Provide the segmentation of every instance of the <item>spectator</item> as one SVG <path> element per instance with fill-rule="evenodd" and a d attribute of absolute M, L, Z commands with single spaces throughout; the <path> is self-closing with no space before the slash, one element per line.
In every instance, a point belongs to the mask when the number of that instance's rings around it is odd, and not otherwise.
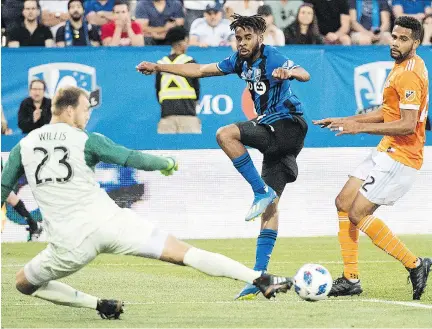
<path fill-rule="evenodd" d="M 23 2 L 15 0 L 3 0 L 1 8 L 1 19 L 2 27 L 6 28 L 6 33 L 7 33 L 16 28 L 20 27 L 23 20 L 22 12 L 23 10 Z"/>
<path fill-rule="evenodd" d="M 140 24 L 131 20 L 128 4 L 118 0 L 113 7 L 113 21 L 103 25 L 101 29 L 101 38 L 104 46 L 144 46 L 144 38 Z"/>
<path fill-rule="evenodd" d="M 232 49 L 236 51 L 236 43 L 234 33 L 230 28 L 230 21 L 226 19 L 223 19 L 222 12 L 222 6 L 217 3 L 213 5 L 207 5 L 203 18 L 196 19 L 192 24 L 190 32 L 190 39 L 189 44 L 193 46 L 206 47 L 226 46 L 231 45 Z"/>
<path fill-rule="evenodd" d="M 305 0 L 305 3 L 309 3 L 313 5 L 317 19 L 320 34 L 324 36 L 324 42 L 328 44 L 336 44 L 349 45 L 351 44 L 351 40 L 348 34 L 350 30 L 350 21 L 348 1 L 346 0 Z"/>
<path fill-rule="evenodd" d="M 300 7 L 298 11 L 296 20 L 286 28 L 284 29 L 285 41 L 286 44 L 323 44 L 323 39 L 319 32 L 316 16 L 312 4 L 305 3 Z"/>
<path fill-rule="evenodd" d="M 199 78 L 185 78 L 178 76 L 159 72 L 156 76 L 156 88 L 158 101 L 161 105 L 161 118 L 158 124 L 158 133 L 163 134 L 186 133 L 190 133 L 201 134 L 201 122 L 196 115 L 196 107 L 200 94 Z M 183 27 L 179 26 L 169 30 L 166 36 L 166 40 L 171 46 L 171 54 L 158 61 L 158 63 L 169 64 L 178 64 L 195 63 L 194 59 L 186 54 L 188 46 L 188 33 Z"/>
<path fill-rule="evenodd" d="M 352 43 L 362 45 L 369 45 L 374 43 L 383 44 L 389 44 L 392 39 L 390 31 L 391 15 L 390 9 L 387 0 L 350 0 L 350 7 L 351 27 L 353 31 L 351 35 Z"/>
<path fill-rule="evenodd" d="M 257 14 L 262 16 L 266 22 L 266 30 L 264 34 L 264 38 L 263 43 L 268 45 L 275 46 L 285 46 L 285 40 L 284 33 L 274 24 L 274 20 L 272 11 L 271 7 L 267 5 L 263 5 L 258 8 Z"/>
<path fill-rule="evenodd" d="M 422 21 L 426 14 L 432 14 L 431 0 L 393 0 L 393 12 L 395 17 L 397 18 L 404 15 L 407 16 L 412 16 L 421 21 Z"/>
<path fill-rule="evenodd" d="M 10 135 L 12 134 L 12 130 L 8 127 L 8 123 L 4 115 L 3 108 L 4 107 L 0 106 L 1 114 L 1 134 L 4 135 Z"/>
<path fill-rule="evenodd" d="M 274 23 L 279 29 L 284 30 L 286 27 L 294 22 L 297 16 L 298 11 L 300 7 L 304 2 L 300 0 L 267 0 L 263 2 L 271 7 L 274 19 Z"/>
<path fill-rule="evenodd" d="M 24 99 L 21 103 L 20 108 L 18 114 L 18 126 L 22 131 L 24 133 L 28 133 L 37 128 L 49 123 L 51 119 L 51 99 L 43 97 L 46 90 L 46 83 L 42 80 L 34 80 L 30 83 L 29 90 L 30 97 Z"/>
<path fill-rule="evenodd" d="M 184 26 L 184 14 L 182 4 L 176 0 L 150 0 L 148 1 L 141 1 L 137 4 L 136 11 L 136 15 L 137 21 L 141 26 L 146 37 L 146 44 L 153 44 L 160 45 L 165 44 L 165 37 L 168 30 L 173 27 L 178 26 Z"/>
<path fill-rule="evenodd" d="M 424 18 L 422 23 L 423 25 L 423 31 L 424 35 L 423 38 L 422 45 L 432 45 L 432 14 L 429 14 Z"/>
<path fill-rule="evenodd" d="M 58 0 L 54 1 L 50 0 L 44 0 L 39 2 L 41 10 L 41 23 L 51 28 L 52 35 L 55 35 L 59 27 L 63 25 L 69 19 L 68 8 L 68 0 Z"/>
<path fill-rule="evenodd" d="M 22 25 L 12 30 L 11 31 L 8 37 L 8 47 L 33 46 L 52 47 L 54 43 L 52 34 L 49 28 L 37 22 L 40 15 L 40 9 L 36 0 L 25 0 L 22 13 L 24 17 L 24 21 Z"/>
<path fill-rule="evenodd" d="M 259 1 L 255 0 L 227 0 L 224 5 L 225 13 L 227 18 L 231 19 L 231 16 L 235 13 L 244 16 L 251 16 L 257 14 L 257 10 L 260 5 Z"/>
<path fill-rule="evenodd" d="M 185 23 L 184 27 L 188 30 L 190 29 L 192 22 L 198 18 L 202 18 L 204 14 L 207 5 L 213 5 L 215 4 L 215 0 L 186 0 L 182 2 L 185 10 Z"/>
<path fill-rule="evenodd" d="M 70 19 L 66 21 L 65 25 L 58 29 L 56 35 L 56 43 L 57 47 L 74 46 L 100 46 L 100 38 L 97 27 L 94 26 L 88 23 L 84 17 L 84 9 L 82 0 L 68 0 L 68 14 L 70 15 Z"/>
<path fill-rule="evenodd" d="M 110 22 L 113 18 L 113 13 L 112 11 L 114 6 L 115 0 L 88 0 L 85 4 L 85 14 L 88 22 L 93 25 L 101 26 L 105 24 Z"/>

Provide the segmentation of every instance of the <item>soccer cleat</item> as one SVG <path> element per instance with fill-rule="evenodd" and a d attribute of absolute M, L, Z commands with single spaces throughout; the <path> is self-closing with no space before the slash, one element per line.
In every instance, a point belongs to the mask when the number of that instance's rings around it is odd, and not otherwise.
<path fill-rule="evenodd" d="M 257 287 L 251 284 L 247 284 L 240 292 L 235 298 L 235 300 L 251 300 L 255 299 L 258 294 L 260 293 L 260 289 Z"/>
<path fill-rule="evenodd" d="M 98 300 L 97 306 L 96 310 L 97 310 L 102 319 L 119 319 L 121 314 L 123 313 L 123 308 L 124 304 L 122 301 L 116 300 L 111 300 L 101 299 L 103 300 Z"/>
<path fill-rule="evenodd" d="M 33 241 L 37 241 L 39 238 L 43 230 L 42 226 L 36 222 L 34 222 L 34 225 L 29 225 L 29 227 L 25 229 L 29 232 L 28 233 L 27 242 Z"/>
<path fill-rule="evenodd" d="M 253 285 L 257 287 L 267 299 L 269 299 L 276 296 L 277 293 L 285 293 L 291 288 L 293 284 L 293 280 L 291 278 L 285 277 L 274 276 L 274 275 L 264 273 L 258 278 L 253 281 Z"/>
<path fill-rule="evenodd" d="M 361 287 L 360 280 L 359 281 L 354 283 L 350 281 L 343 276 L 339 278 L 338 278 L 334 281 L 331 289 L 328 295 L 330 297 L 347 296 L 360 295 L 363 291 Z"/>
<path fill-rule="evenodd" d="M 266 193 L 262 194 L 256 192 L 253 203 L 245 219 L 246 221 L 250 221 L 262 215 L 269 205 L 273 203 L 276 200 L 277 196 L 276 192 L 270 187 L 268 185 L 266 188 Z"/>
<path fill-rule="evenodd" d="M 420 300 L 421 296 L 426 288 L 428 277 L 430 273 L 432 264 L 432 258 L 422 258 L 424 259 L 419 258 L 420 262 L 420 265 L 413 269 L 406 269 L 409 271 L 409 275 L 408 279 L 411 281 L 413 288 L 413 300 Z"/>

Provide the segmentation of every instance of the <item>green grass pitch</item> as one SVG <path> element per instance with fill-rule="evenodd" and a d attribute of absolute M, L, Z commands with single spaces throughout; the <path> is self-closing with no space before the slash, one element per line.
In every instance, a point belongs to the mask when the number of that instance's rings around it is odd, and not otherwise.
<path fill-rule="evenodd" d="M 254 301 L 233 301 L 234 297 L 242 287 L 243 283 L 223 278 L 212 278 L 189 268 L 167 264 L 158 261 L 122 256 L 103 255 L 79 272 L 62 280 L 78 289 L 103 298 L 119 298 L 125 301 L 125 312 L 119 321 L 101 320 L 94 310 L 70 308 L 54 305 L 39 299 L 22 295 L 15 290 L 14 284 L 16 271 L 46 246 L 41 243 L 30 243 L 2 244 L 2 303 L 1 316 L 2 328 L 32 327 L 39 328 L 84 328 L 89 327 L 128 328 L 147 327 L 154 328 L 227 327 L 262 328 L 299 327 L 354 327 L 373 328 L 432 327 L 432 278 L 421 302 L 412 302 L 411 284 L 407 284 L 407 273 L 400 263 L 372 245 L 368 238 L 361 236 L 360 249 L 360 271 L 364 293 L 357 297 L 330 299 L 314 303 L 302 301 L 293 291 L 280 295 L 272 302 L 261 296 Z M 334 277 L 339 276 L 342 270 L 338 241 L 336 237 L 278 239 L 270 264 L 269 272 L 292 276 L 301 265 L 312 262 L 321 264 L 328 268 Z M 195 246 L 226 255 L 253 267 L 256 239 L 231 239 L 227 240 L 201 240 L 191 241 Z M 418 235 L 401 237 L 415 254 L 432 256 L 432 235 Z"/>

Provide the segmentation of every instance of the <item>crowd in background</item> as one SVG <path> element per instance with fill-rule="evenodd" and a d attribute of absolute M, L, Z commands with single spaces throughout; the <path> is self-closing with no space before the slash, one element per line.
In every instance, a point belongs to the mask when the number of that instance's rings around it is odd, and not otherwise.
<path fill-rule="evenodd" d="M 250 0 L 54 0 L 2 0 L 2 46 L 13 47 L 35 46 L 54 47 L 85 46 L 132 46 L 171 45 L 171 55 L 164 57 L 162 62 L 194 62 L 193 57 L 185 56 L 188 46 L 209 47 L 227 46 L 236 49 L 234 33 L 230 28 L 231 14 L 250 15 L 261 15 L 268 25 L 264 35 L 264 44 L 283 46 L 287 44 L 332 44 L 351 45 L 390 44 L 393 21 L 401 15 L 413 16 L 423 23 L 424 31 L 421 44 L 432 45 L 432 15 L 431 0 Z M 176 100 L 165 100 L 163 94 L 170 91 L 168 86 L 164 86 L 163 77 L 158 77 L 158 100 L 161 105 L 161 120 L 158 126 L 158 133 L 201 133 L 201 123 L 197 120 L 194 105 L 199 98 L 199 82 L 189 80 L 190 87 L 184 90 L 192 95 L 182 95 L 184 104 Z M 29 84 L 29 96 L 22 101 L 18 115 L 18 126 L 24 134 L 50 122 L 50 100 L 44 97 L 46 86 L 44 81 L 36 80 Z M 2 134 L 12 134 L 2 111 Z M 178 113 L 173 113 L 173 108 L 182 110 Z"/>
<path fill-rule="evenodd" d="M 2 0 L 2 45 L 10 47 L 35 46 L 55 47 L 76 46 L 127 46 L 162 45 L 167 43 L 165 37 L 168 30 L 176 26 L 183 26 L 188 31 L 190 45 L 202 47 L 228 46 L 235 47 L 233 32 L 229 28 L 231 14 L 236 13 L 243 15 L 262 15 L 266 21 L 265 43 L 276 46 L 282 46 L 288 44 L 334 44 L 351 45 L 388 44 L 391 37 L 390 32 L 394 19 L 402 15 L 414 16 L 422 22 L 424 27 L 423 44 L 430 45 L 432 37 L 432 15 L 431 0 L 262 0 L 113 0 Z"/>

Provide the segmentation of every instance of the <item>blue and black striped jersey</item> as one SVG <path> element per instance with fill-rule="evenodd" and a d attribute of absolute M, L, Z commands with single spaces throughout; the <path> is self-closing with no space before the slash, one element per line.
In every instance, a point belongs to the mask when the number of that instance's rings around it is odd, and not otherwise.
<path fill-rule="evenodd" d="M 303 115 L 302 104 L 294 94 L 291 89 L 289 80 L 278 80 L 272 77 L 273 70 L 280 67 L 285 67 L 289 69 L 299 66 L 282 54 L 274 47 L 266 45 L 261 45 L 261 55 L 251 66 L 244 60 L 240 58 L 238 52 L 223 60 L 217 64 L 219 70 L 225 74 L 229 74 L 236 73 L 241 79 L 246 81 L 249 90 L 251 94 L 258 117 L 258 123 L 269 124 L 278 120 L 292 118 L 292 114 Z"/>

